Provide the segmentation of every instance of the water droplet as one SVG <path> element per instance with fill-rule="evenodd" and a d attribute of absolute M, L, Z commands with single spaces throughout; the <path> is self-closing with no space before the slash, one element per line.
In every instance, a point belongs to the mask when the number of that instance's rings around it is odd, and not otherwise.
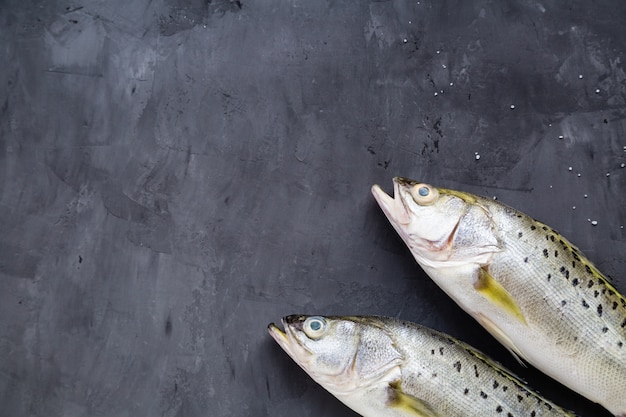
<path fill-rule="evenodd" d="M 595 220 L 594 220 L 590 222 L 592 223 L 591 224 L 594 226 L 595 226 L 599 223 Z"/>
<path fill-rule="evenodd" d="M 442 68 L 445 69 L 448 67 L 444 64 L 442 64 Z"/>
<path fill-rule="evenodd" d="M 610 173 L 606 173 L 606 176 L 609 177 L 610 175 Z"/>
<path fill-rule="evenodd" d="M 455 84 L 452 82 L 450 82 L 449 85 L 452 86 Z"/>
<path fill-rule="evenodd" d="M 576 206 L 572 206 L 572 209 L 575 210 L 576 208 Z"/>
<path fill-rule="evenodd" d="M 583 79 L 583 75 L 581 73 L 578 77 L 579 79 Z"/>
<path fill-rule="evenodd" d="M 404 43 L 407 43 L 408 41 L 405 37 L 403 40 Z"/>
<path fill-rule="evenodd" d="M 436 92 L 435 91 L 434 96 L 438 96 L 438 93 Z"/>
<path fill-rule="evenodd" d="M 559 139 L 561 140 L 565 138 L 564 137 L 563 135 L 559 135 L 558 138 Z"/>
<path fill-rule="evenodd" d="M 579 173 L 578 172 L 577 177 L 581 177 L 581 174 Z"/>
<path fill-rule="evenodd" d="M 600 92 L 600 89 L 596 89 L 595 92 L 597 94 L 601 93 Z"/>
<path fill-rule="evenodd" d="M 516 108 L 515 107 L 515 105 L 511 104 L 510 107 L 512 109 Z"/>
<path fill-rule="evenodd" d="M 584 198 L 588 198 L 588 194 L 584 194 Z"/>
<path fill-rule="evenodd" d="M 626 167 L 626 164 L 625 163 L 621 163 L 620 167 L 622 168 Z"/>
<path fill-rule="evenodd" d="M 568 167 L 568 171 L 572 171 L 574 169 L 571 167 L 572 166 Z"/>

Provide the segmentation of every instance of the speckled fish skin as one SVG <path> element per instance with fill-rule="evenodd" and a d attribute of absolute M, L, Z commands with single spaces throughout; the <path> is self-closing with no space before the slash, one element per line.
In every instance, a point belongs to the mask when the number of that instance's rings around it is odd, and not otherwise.
<path fill-rule="evenodd" d="M 279 345 L 317 382 L 353 410 L 365 417 L 473 417 L 574 416 L 530 390 L 525 384 L 475 349 L 449 336 L 423 326 L 390 318 L 373 316 L 329 317 L 293 315 L 283 318 L 284 332 L 272 323 L 267 329 Z"/>
<path fill-rule="evenodd" d="M 551 228 L 512 208 L 491 199 L 453 190 L 437 188 L 404 178 L 394 178 L 394 199 L 375 185 L 372 191 L 381 208 L 427 274 L 452 298 L 512 352 L 570 388 L 605 407 L 616 416 L 626 416 L 626 300 L 577 248 Z"/>

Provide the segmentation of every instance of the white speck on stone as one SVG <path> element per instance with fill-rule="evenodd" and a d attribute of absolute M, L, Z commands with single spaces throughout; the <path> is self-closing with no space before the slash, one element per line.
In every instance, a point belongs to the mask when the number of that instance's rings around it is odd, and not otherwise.
<path fill-rule="evenodd" d="M 563 135 L 559 135 L 558 138 L 559 139 L 561 140 L 565 138 L 564 137 Z"/>
<path fill-rule="evenodd" d="M 493 196 L 493 200 L 497 200 L 497 196 Z"/>
<path fill-rule="evenodd" d="M 583 75 L 581 73 L 578 77 L 579 79 L 583 79 Z"/>
<path fill-rule="evenodd" d="M 442 64 L 442 68 L 445 69 L 448 67 L 444 64 Z"/>
<path fill-rule="evenodd" d="M 412 21 L 410 20 L 407 22 L 410 24 L 412 24 Z"/>
<path fill-rule="evenodd" d="M 578 172 L 577 177 L 581 177 L 581 174 L 579 173 Z"/>
<path fill-rule="evenodd" d="M 449 85 L 452 86 L 455 84 L 452 82 L 450 82 Z"/>
<path fill-rule="evenodd" d="M 438 93 L 436 92 L 435 91 L 434 96 L 438 96 Z"/>
<path fill-rule="evenodd" d="M 572 210 L 576 210 L 576 206 L 572 206 Z"/>
<path fill-rule="evenodd" d="M 554 187 L 551 185 L 548 187 L 551 189 Z"/>
<path fill-rule="evenodd" d="M 510 107 L 510 109 L 515 109 L 515 105 L 511 104 Z"/>
<path fill-rule="evenodd" d="M 625 163 L 621 163 L 620 167 L 622 168 L 626 167 L 626 164 Z"/>
<path fill-rule="evenodd" d="M 405 37 L 403 40 L 404 43 L 407 43 L 408 41 Z"/>
<path fill-rule="evenodd" d="M 601 93 L 600 92 L 600 89 L 596 89 L 595 92 L 597 94 Z"/>
<path fill-rule="evenodd" d="M 475 157 L 476 160 L 479 160 L 481 156 L 478 154 L 476 154 Z"/>
<path fill-rule="evenodd" d="M 440 54 L 440 51 L 438 50 L 437 49 L 436 54 Z"/>
<path fill-rule="evenodd" d="M 609 177 L 610 175 L 610 173 L 606 173 L 606 177 Z"/>
<path fill-rule="evenodd" d="M 572 171 L 574 169 L 571 167 L 572 166 L 568 167 L 568 171 Z"/>
<path fill-rule="evenodd" d="M 588 198 L 588 194 L 584 194 L 584 198 Z"/>
<path fill-rule="evenodd" d="M 595 226 L 599 223 L 595 220 L 594 220 L 590 222 L 592 223 L 591 224 L 594 226 Z"/>

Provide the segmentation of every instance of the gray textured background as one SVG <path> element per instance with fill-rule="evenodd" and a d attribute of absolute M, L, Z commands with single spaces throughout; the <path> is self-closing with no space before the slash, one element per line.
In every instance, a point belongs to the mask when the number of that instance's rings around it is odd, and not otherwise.
<path fill-rule="evenodd" d="M 554 401 L 586 417 L 610 415 L 534 370 L 521 367 L 423 274 L 378 208 L 368 189 L 377 182 L 390 192 L 394 174 L 496 197 L 563 232 L 626 292 L 626 209 L 626 77 L 625 1 L 421 1 L 201 0 L 4 1 L 0 12 L 0 416 L 354 416 L 307 377 L 267 335 L 266 324 L 290 313 L 391 315 L 429 325 L 470 343 L 501 361 Z"/>

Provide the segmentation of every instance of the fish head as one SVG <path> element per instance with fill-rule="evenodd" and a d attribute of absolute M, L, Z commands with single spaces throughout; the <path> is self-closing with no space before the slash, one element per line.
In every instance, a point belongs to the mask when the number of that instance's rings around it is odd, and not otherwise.
<path fill-rule="evenodd" d="M 393 178 L 394 188 L 393 198 L 387 194 L 377 185 L 372 186 L 372 192 L 376 200 L 390 222 L 422 266 L 431 268 L 452 267 L 470 263 L 487 264 L 493 255 L 501 250 L 497 230 L 485 198 L 458 191 L 439 188 L 402 177 Z"/>
<path fill-rule="evenodd" d="M 269 333 L 288 355 L 318 383 L 337 397 L 348 396 L 377 383 L 387 383 L 398 378 L 400 373 L 399 366 L 402 361 L 402 355 L 397 351 L 392 339 L 383 328 L 366 322 L 367 318 L 329 317 L 297 315 L 291 315 L 282 319 L 283 331 L 273 323 L 268 326 Z"/>

